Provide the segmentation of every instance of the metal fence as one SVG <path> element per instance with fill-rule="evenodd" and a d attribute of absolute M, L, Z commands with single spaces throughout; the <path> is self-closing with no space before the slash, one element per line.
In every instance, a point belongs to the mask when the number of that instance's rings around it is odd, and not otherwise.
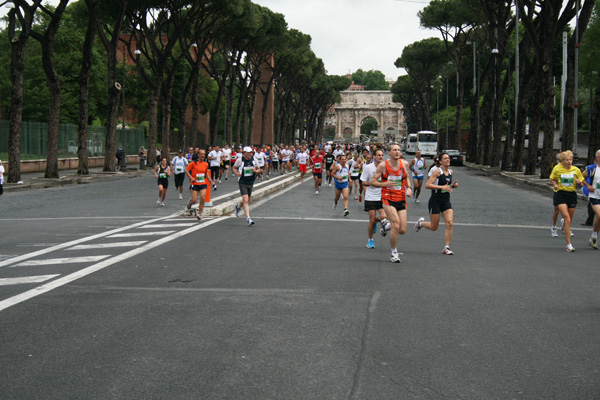
<path fill-rule="evenodd" d="M 22 125 L 21 142 L 21 159 L 45 159 L 47 155 L 47 123 L 41 122 L 30 122 L 24 121 Z M 58 135 L 58 158 L 65 158 L 77 157 L 78 141 L 77 124 L 60 124 Z M 138 154 L 140 147 L 147 145 L 144 128 L 118 128 L 117 133 L 117 146 L 124 142 L 127 154 Z M 88 151 L 90 156 L 103 156 L 105 152 L 105 127 L 99 126 L 88 126 Z M 0 121 L 0 154 L 8 154 L 9 121 Z"/>

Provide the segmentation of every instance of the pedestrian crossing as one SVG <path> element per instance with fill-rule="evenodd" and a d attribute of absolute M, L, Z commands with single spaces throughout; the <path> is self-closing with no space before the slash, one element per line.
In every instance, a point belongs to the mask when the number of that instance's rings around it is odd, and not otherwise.
<path fill-rule="evenodd" d="M 128 226 L 112 230 L 15 257 L 0 258 L 0 287 L 23 287 L 25 291 L 7 298 L 0 291 L 0 311 L 112 265 L 130 258 L 218 222 L 223 219 L 214 219 L 206 220 L 202 223 L 181 218 L 178 214 L 132 224 Z M 2 271 L 13 271 L 26 272 L 30 268 L 31 275 L 2 277 Z M 95 253 L 79 255 L 75 252 L 95 252 Z M 44 274 L 39 274 L 41 268 Z"/>

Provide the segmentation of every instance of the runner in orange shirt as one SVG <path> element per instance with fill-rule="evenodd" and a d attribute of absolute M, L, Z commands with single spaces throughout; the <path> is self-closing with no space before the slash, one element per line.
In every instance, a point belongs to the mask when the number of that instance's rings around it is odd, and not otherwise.
<path fill-rule="evenodd" d="M 388 153 L 391 159 L 379 164 L 371 180 L 371 186 L 382 188 L 381 197 L 385 213 L 391 224 L 390 238 L 391 254 L 390 262 L 397 263 L 401 262 L 397 248 L 398 239 L 400 234 L 406 233 L 407 225 L 406 196 L 412 197 L 412 188 L 409 182 L 407 172 L 409 169 L 408 161 L 401 159 L 401 154 L 400 145 L 391 143 Z M 377 181 L 381 178 L 381 182 Z M 408 194 L 405 190 L 409 190 Z"/>
<path fill-rule="evenodd" d="M 207 188 L 211 183 L 211 177 L 209 165 L 204 161 L 205 155 L 205 150 L 199 150 L 198 156 L 194 155 L 191 162 L 187 165 L 185 172 L 190 180 L 191 188 L 191 198 L 187 205 L 187 209 L 191 209 L 192 205 L 196 203 L 199 196 L 200 200 L 198 208 L 197 219 L 202 222 L 203 218 L 202 215 Z"/>

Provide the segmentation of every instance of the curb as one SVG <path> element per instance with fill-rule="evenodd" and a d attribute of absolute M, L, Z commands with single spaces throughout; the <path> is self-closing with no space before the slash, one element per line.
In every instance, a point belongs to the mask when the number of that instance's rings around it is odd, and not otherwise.
<path fill-rule="evenodd" d="M 24 183 L 18 183 L 4 184 L 4 192 L 13 192 L 37 189 L 42 189 L 77 184 L 86 184 L 101 180 L 110 179 L 114 177 L 126 176 L 131 177 L 137 177 L 142 175 L 145 173 L 135 169 L 131 169 L 126 172 L 107 172 L 95 173 L 87 175 L 65 175 L 58 178 L 51 178 L 35 177 Z"/>

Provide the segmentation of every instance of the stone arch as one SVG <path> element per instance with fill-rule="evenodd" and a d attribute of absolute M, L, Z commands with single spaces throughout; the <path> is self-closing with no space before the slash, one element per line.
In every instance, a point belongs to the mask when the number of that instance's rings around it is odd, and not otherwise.
<path fill-rule="evenodd" d="M 343 130 L 343 139 L 344 141 L 348 140 L 351 141 L 353 136 L 353 131 L 351 128 L 347 127 Z"/>

